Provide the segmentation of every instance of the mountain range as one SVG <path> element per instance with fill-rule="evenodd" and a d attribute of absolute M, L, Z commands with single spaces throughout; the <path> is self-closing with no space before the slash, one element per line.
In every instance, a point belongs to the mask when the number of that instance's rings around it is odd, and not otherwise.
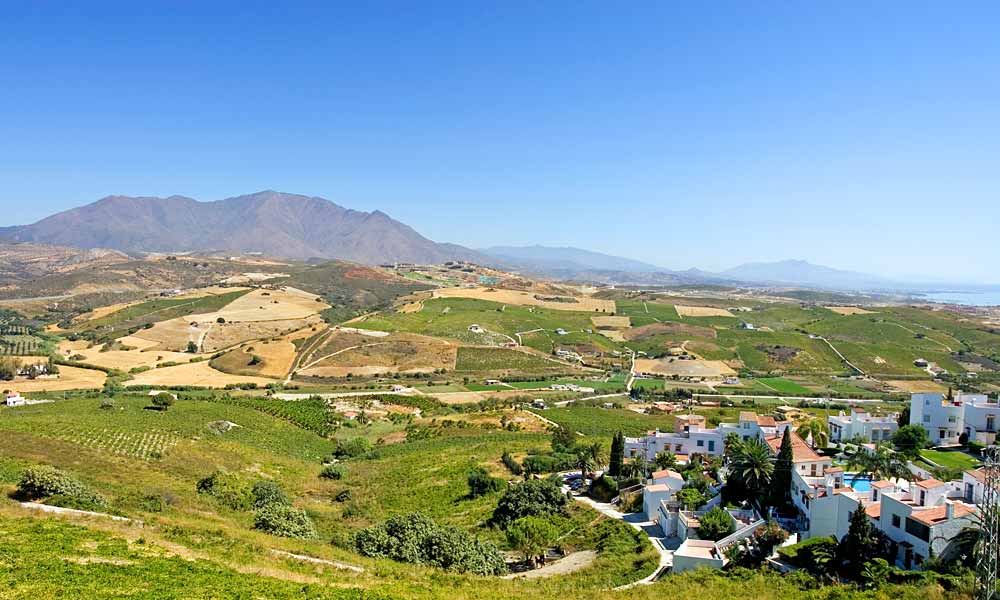
<path fill-rule="evenodd" d="M 269 191 L 204 203 L 184 196 L 156 197 L 109 196 L 87 205 L 58 213 L 29 225 L 0 228 L 0 239 L 84 248 L 108 248 L 129 252 L 258 252 L 264 255 L 304 260 L 334 258 L 368 264 L 396 261 L 434 263 L 450 260 L 482 260 L 481 254 L 460 246 L 434 242 L 380 211 L 366 212 L 347 209 L 323 198 Z"/>
<path fill-rule="evenodd" d="M 773 286 L 797 286 L 844 290 L 886 290 L 913 287 L 877 276 L 816 265 L 800 260 L 745 264 L 716 273 L 694 269 L 675 271 L 637 260 L 572 247 L 498 246 L 476 250 L 453 244 L 435 242 L 380 211 L 366 212 L 344 208 L 325 198 L 269 191 L 205 202 L 182 196 L 158 197 L 109 196 L 92 203 L 55 214 L 29 225 L 0 227 L 0 241 L 43 244 L 87 249 L 100 248 L 132 253 L 259 253 L 269 256 L 302 260 L 340 259 L 365 264 L 404 262 L 429 264 L 463 260 L 559 279 L 638 285 L 715 284 L 749 284 Z"/>

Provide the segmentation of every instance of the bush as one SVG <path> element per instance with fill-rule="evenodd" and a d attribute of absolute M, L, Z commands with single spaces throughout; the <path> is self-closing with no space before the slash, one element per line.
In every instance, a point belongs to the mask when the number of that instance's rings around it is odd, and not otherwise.
<path fill-rule="evenodd" d="M 116 408 L 116 404 L 114 400 L 110 398 L 103 398 L 100 403 L 98 407 L 102 410 L 112 410 Z"/>
<path fill-rule="evenodd" d="M 162 392 L 152 397 L 151 403 L 160 410 L 165 410 L 175 403 L 175 397 L 171 394 L 167 392 Z"/>
<path fill-rule="evenodd" d="M 506 484 L 504 480 L 490 476 L 484 468 L 480 467 L 475 467 L 468 474 L 467 481 L 469 488 L 469 498 L 475 498 L 502 490 Z"/>
<path fill-rule="evenodd" d="M 333 452 L 333 456 L 338 459 L 343 458 L 355 458 L 363 456 L 371 452 L 372 448 L 371 442 L 365 438 L 361 437 L 357 437 L 348 441 L 338 440 L 337 445 Z"/>
<path fill-rule="evenodd" d="M 735 532 L 735 526 L 730 515 L 725 510 L 720 507 L 715 507 L 700 517 L 697 532 L 699 539 L 717 541 Z"/>
<path fill-rule="evenodd" d="M 489 521 L 491 525 L 504 529 L 512 522 L 523 517 L 564 513 L 567 500 L 563 494 L 558 483 L 552 479 L 544 480 L 531 480 L 509 487 L 500 500 Z"/>
<path fill-rule="evenodd" d="M 503 463 L 511 473 L 516 476 L 520 476 L 522 474 L 523 470 L 520 464 L 515 461 L 509 452 L 505 451 L 502 455 L 501 459 Z"/>
<path fill-rule="evenodd" d="M 316 537 L 316 532 L 311 519 L 304 511 L 286 504 L 269 504 L 255 512 L 254 528 L 278 536 L 306 539 Z"/>
<path fill-rule="evenodd" d="M 341 480 L 345 474 L 345 470 L 343 466 L 335 464 L 330 464 L 323 467 L 319 475 L 321 478 L 333 480 Z"/>
<path fill-rule="evenodd" d="M 252 499 L 252 509 L 257 510 L 272 505 L 290 505 L 289 499 L 279 485 L 270 481 L 259 481 L 253 484 L 251 491 Z"/>
<path fill-rule="evenodd" d="M 390 559 L 413 564 L 429 564 L 452 572 L 469 572 L 481 575 L 499 575 L 506 572 L 506 565 L 503 557 L 495 545 L 483 542 L 458 529 L 438 526 L 433 520 L 419 513 L 397 515 L 380 524 L 359 531 L 355 536 L 354 541 L 357 551 L 364 556 Z"/>
<path fill-rule="evenodd" d="M 839 544 L 834 537 L 814 537 L 793 545 L 779 548 L 777 553 L 781 559 L 795 566 L 807 568 L 814 567 L 817 562 L 815 558 L 818 553 L 828 556 L 835 555 Z"/>
<path fill-rule="evenodd" d="M 52 498 L 67 503 L 75 502 L 88 505 L 87 511 L 93 507 L 102 507 L 106 505 L 106 500 L 100 495 L 78 480 L 66 473 L 53 467 L 43 466 L 30 467 L 24 471 L 18 483 L 17 490 L 17 496 L 30 500 L 37 500 L 45 498 Z"/>
<path fill-rule="evenodd" d="M 197 483 L 197 492 L 212 496 L 223 505 L 234 510 L 248 510 L 252 507 L 254 498 L 251 486 L 237 475 L 220 469 Z"/>
<path fill-rule="evenodd" d="M 336 501 L 341 503 L 346 502 L 352 499 L 352 495 L 351 490 L 347 489 L 349 490 L 344 490 L 338 493 L 335 498 Z"/>
<path fill-rule="evenodd" d="M 609 502 L 618 495 L 619 487 L 617 482 L 613 479 L 603 474 L 601 477 L 592 481 L 589 488 L 588 495 L 592 498 L 600 502 Z"/>

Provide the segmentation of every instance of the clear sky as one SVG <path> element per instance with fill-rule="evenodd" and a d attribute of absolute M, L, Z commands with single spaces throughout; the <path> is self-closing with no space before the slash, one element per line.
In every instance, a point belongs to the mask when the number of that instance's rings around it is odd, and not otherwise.
<path fill-rule="evenodd" d="M 655 2 L 359 2 L 275 3 L 168 2 L 4 4 L 0 28 L 0 224 L 20 224 L 109 195 L 185 195 L 206 201 L 267 189 L 323 196 L 350 208 L 385 211 L 433 239 L 480 247 L 497 244 L 571 245 L 633 257 L 671 268 L 721 269 L 746 261 L 793 258 L 884 275 L 1000 283 L 1000 4 L 993 2 Z"/>

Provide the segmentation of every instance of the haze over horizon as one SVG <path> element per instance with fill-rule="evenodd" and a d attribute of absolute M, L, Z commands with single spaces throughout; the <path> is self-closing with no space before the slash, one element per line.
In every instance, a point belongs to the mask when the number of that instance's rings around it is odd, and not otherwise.
<path fill-rule="evenodd" d="M 99 7 L 8 7 L 0 47 L 7 57 L 0 72 L 17 92 L 0 97 L 0 203 L 4 225 L 25 224 L 108 195 L 186 195 L 205 202 L 267 189 L 325 197 L 347 208 L 383 211 L 432 239 L 478 248 L 499 245 L 572 246 L 632 258 L 672 269 L 723 270 L 742 263 L 791 259 L 900 279 L 997 283 L 1000 170 L 1000 122 L 994 112 L 1000 98 L 1000 51 L 994 32 L 1000 8 L 984 2 L 955 7 L 887 3 L 872 7 L 750 7 L 736 2 L 696 8 L 651 5 L 623 14 L 599 3 L 514 3 L 491 7 L 444 3 L 429 6 L 282 7 L 217 4 L 207 7 L 112 3 Z"/>

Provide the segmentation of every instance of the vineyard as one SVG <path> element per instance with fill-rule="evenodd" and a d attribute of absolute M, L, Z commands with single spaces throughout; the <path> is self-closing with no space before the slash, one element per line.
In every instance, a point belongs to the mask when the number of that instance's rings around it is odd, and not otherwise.
<path fill-rule="evenodd" d="M 143 460 L 155 460 L 160 458 L 171 448 L 177 445 L 181 438 L 169 433 L 158 431 L 129 431 L 105 427 L 94 427 L 82 429 L 69 425 L 53 428 L 49 435 L 85 447 Z"/>
<path fill-rule="evenodd" d="M 325 401 L 317 397 L 303 400 L 289 401 L 275 400 L 250 397 L 216 397 L 211 400 L 253 409 L 258 411 L 287 421 L 301 428 L 315 433 L 323 437 L 331 437 L 340 426 L 340 421 L 334 412 L 329 409 Z"/>

